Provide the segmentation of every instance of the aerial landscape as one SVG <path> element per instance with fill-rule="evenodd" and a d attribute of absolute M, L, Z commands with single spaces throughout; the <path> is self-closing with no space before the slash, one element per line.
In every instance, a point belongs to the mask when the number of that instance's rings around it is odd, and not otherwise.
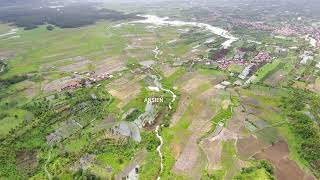
<path fill-rule="evenodd" d="M 98 0 L 0 0 L 0 179 L 9 180 L 31 179 L 36 180 L 56 179 L 67 180 L 105 180 L 177 180 L 320 180 L 320 1 L 314 0 Z"/>

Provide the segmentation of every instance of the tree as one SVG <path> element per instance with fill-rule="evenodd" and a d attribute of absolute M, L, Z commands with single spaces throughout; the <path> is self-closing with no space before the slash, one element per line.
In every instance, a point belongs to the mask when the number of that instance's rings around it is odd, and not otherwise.
<path fill-rule="evenodd" d="M 54 30 L 54 26 L 50 25 L 49 25 L 45 28 L 48 28 L 46 29 L 50 31 Z"/>

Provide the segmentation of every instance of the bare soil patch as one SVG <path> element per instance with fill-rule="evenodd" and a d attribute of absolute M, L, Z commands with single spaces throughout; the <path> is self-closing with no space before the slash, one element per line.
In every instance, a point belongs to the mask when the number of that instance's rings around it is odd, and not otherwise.
<path fill-rule="evenodd" d="M 235 133 L 225 128 L 223 128 L 221 132 L 216 136 L 210 138 L 211 141 L 220 140 L 226 141 L 231 140 L 238 139 L 238 134 Z"/>
<path fill-rule="evenodd" d="M 199 148 L 197 145 L 196 137 L 194 136 L 192 136 L 188 141 L 182 152 L 182 154 L 180 155 L 173 168 L 173 171 L 183 174 L 190 175 L 190 171 L 191 173 L 193 169 L 194 168 L 198 158 L 199 152 Z"/>
<path fill-rule="evenodd" d="M 110 58 L 100 61 L 94 63 L 96 69 L 95 72 L 96 75 L 100 75 L 108 73 L 111 74 L 115 72 L 117 72 L 122 71 L 127 69 L 126 64 L 124 60 L 124 57 L 112 57 L 114 58 Z"/>
<path fill-rule="evenodd" d="M 317 78 L 314 83 L 310 84 L 307 85 L 307 89 L 316 93 L 319 93 L 320 91 L 320 78 Z"/>
<path fill-rule="evenodd" d="M 221 163 L 222 145 L 222 144 L 221 140 L 212 141 L 208 139 L 204 139 L 200 144 L 206 155 L 208 160 L 208 169 L 209 171 L 221 169 L 222 167 L 220 163 Z"/>
<path fill-rule="evenodd" d="M 154 48 L 155 44 L 157 40 L 157 38 L 152 34 L 146 34 L 144 35 L 137 35 L 133 36 L 129 35 L 127 36 L 128 40 L 128 45 L 126 49 L 134 49 L 139 48 L 143 49 L 150 48 Z"/>
<path fill-rule="evenodd" d="M 90 60 L 85 57 L 79 56 L 80 57 L 76 57 L 71 59 L 72 63 L 70 64 L 58 67 L 58 70 L 63 71 L 69 72 L 80 71 L 82 69 L 87 68 L 90 63 L 93 63 Z"/>
<path fill-rule="evenodd" d="M 171 66 L 167 64 L 164 64 L 160 65 L 161 70 L 163 73 L 165 77 L 169 77 L 170 76 L 174 73 L 175 73 L 178 68 L 176 67 L 171 67 Z"/>
<path fill-rule="evenodd" d="M 106 88 L 111 95 L 117 98 L 121 101 L 118 105 L 120 107 L 122 107 L 131 100 L 135 97 L 140 93 L 141 87 L 137 79 L 129 80 L 128 77 L 123 77 L 121 78 L 116 80 L 107 85 Z"/>
<path fill-rule="evenodd" d="M 259 141 L 255 137 L 251 135 L 252 136 L 246 137 L 248 138 L 239 139 L 237 143 L 237 148 L 239 155 L 245 158 L 249 158 L 254 155 L 262 149 L 265 145 Z"/>
<path fill-rule="evenodd" d="M 210 83 L 210 79 L 207 77 L 200 75 L 196 75 L 196 76 L 192 78 L 187 81 L 184 82 L 182 86 L 182 90 L 185 92 L 190 93 L 196 89 L 198 87 L 203 84 L 208 84 Z"/>
<path fill-rule="evenodd" d="M 20 171 L 23 173 L 31 175 L 29 174 L 31 174 L 35 171 L 38 165 L 37 154 L 37 152 L 32 150 L 31 151 L 27 151 L 27 150 L 25 151 L 18 151 L 16 154 L 16 163 L 19 170 Z"/>
<path fill-rule="evenodd" d="M 244 121 L 246 117 L 246 113 L 244 112 L 242 112 L 242 108 L 240 107 L 235 107 L 237 108 L 233 108 L 233 116 L 227 122 L 227 129 L 233 132 L 233 133 L 237 133 L 240 137 L 245 135 L 247 135 L 242 133 L 245 128 L 243 121 Z"/>
<path fill-rule="evenodd" d="M 291 180 L 312 179 L 316 179 L 311 176 L 307 174 L 298 166 L 296 162 L 293 161 L 288 158 L 289 153 L 289 149 L 287 143 L 284 141 L 280 141 L 265 149 L 253 156 L 259 160 L 264 159 L 270 161 L 275 167 L 275 174 L 278 180 Z"/>
<path fill-rule="evenodd" d="M 175 145 L 175 150 L 179 150 L 182 152 L 176 152 L 179 156 L 173 168 L 175 172 L 193 177 L 194 177 L 201 172 L 195 172 L 195 170 L 202 170 L 195 167 L 199 162 L 201 163 L 199 147 L 197 143 L 197 139 L 204 135 L 204 134 L 210 130 L 211 126 L 211 119 L 214 115 L 218 109 L 212 108 L 212 102 L 216 97 L 216 88 L 212 88 L 199 95 L 197 99 L 197 103 L 195 108 L 193 108 L 194 113 L 190 113 L 191 117 L 189 117 L 192 121 L 189 126 L 188 131 L 192 133 L 185 146 L 181 147 L 180 145 Z"/>
<path fill-rule="evenodd" d="M 202 85 L 207 84 L 212 84 L 212 81 L 216 79 L 214 78 L 205 76 L 195 73 L 190 73 L 186 75 L 188 77 L 192 79 L 188 80 L 184 79 L 186 77 L 185 76 L 180 79 L 179 82 L 184 82 L 180 84 L 181 90 L 182 88 L 182 93 L 176 112 L 175 112 L 171 121 L 171 127 L 175 125 L 180 119 L 187 109 L 189 104 L 191 103 L 191 97 L 196 90 Z M 217 90 L 214 88 L 209 88 L 211 89 L 207 91 L 202 93 L 201 97 L 205 102 L 208 98 L 210 99 L 219 98 L 218 95 Z M 193 78 L 191 77 L 194 76 Z"/>
<path fill-rule="evenodd" d="M 222 108 L 225 109 L 226 109 L 233 103 L 229 100 L 226 100 L 222 101 L 221 105 L 222 103 Z"/>
<path fill-rule="evenodd" d="M 0 59 L 10 59 L 14 57 L 16 53 L 16 52 L 11 50 L 5 49 L 0 49 Z"/>
<path fill-rule="evenodd" d="M 264 81 L 264 83 L 269 85 L 274 86 L 280 84 L 285 80 L 287 76 L 285 72 L 283 70 L 279 70 L 273 74 Z"/>

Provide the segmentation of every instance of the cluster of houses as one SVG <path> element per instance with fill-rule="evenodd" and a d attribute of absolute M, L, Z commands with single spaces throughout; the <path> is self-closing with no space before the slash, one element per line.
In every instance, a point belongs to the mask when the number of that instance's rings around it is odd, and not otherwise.
<path fill-rule="evenodd" d="M 223 70 L 227 70 L 230 65 L 238 65 L 245 66 L 249 64 L 249 61 L 241 59 L 240 60 L 234 59 L 228 59 L 224 58 L 220 60 L 215 61 L 219 63 L 219 68 Z"/>
<path fill-rule="evenodd" d="M 245 20 L 238 20 L 238 19 L 234 21 L 231 23 L 235 26 L 248 29 L 261 30 L 266 30 L 266 31 L 270 30 L 274 30 L 275 28 L 266 24 L 262 22 L 252 22 Z"/>
<path fill-rule="evenodd" d="M 77 72 L 73 72 L 75 73 L 73 74 L 80 75 L 84 76 L 90 80 L 90 81 L 95 82 L 107 79 L 113 78 L 113 75 L 106 72 L 107 73 L 101 73 L 103 74 L 96 75 L 95 72 L 91 71 L 88 71 L 84 72 L 80 72 L 82 73 Z"/>
<path fill-rule="evenodd" d="M 227 81 L 224 81 L 216 85 L 215 88 L 220 89 L 224 89 L 231 85 L 231 84 L 237 86 L 247 85 L 251 83 L 254 80 L 252 76 L 258 69 L 267 63 L 269 63 L 272 61 L 272 57 L 268 53 L 264 52 L 260 52 L 251 60 L 244 60 L 243 57 L 245 53 L 238 50 L 235 55 L 233 59 L 227 59 L 223 58 L 219 60 L 215 61 L 219 63 L 219 68 L 223 70 L 229 69 L 227 68 L 232 64 L 244 66 L 245 67 L 242 71 L 237 77 L 239 78 L 238 80 L 232 83 Z M 232 72 L 232 76 L 234 75 Z"/>
<path fill-rule="evenodd" d="M 90 80 L 94 82 L 100 81 L 103 80 L 110 79 L 114 77 L 113 75 L 108 73 L 103 73 L 105 74 L 97 75 L 91 75 L 93 76 L 89 77 L 89 81 Z"/>
<path fill-rule="evenodd" d="M 79 88 L 85 86 L 90 86 L 93 84 L 91 83 L 97 82 L 103 80 L 110 79 L 114 77 L 112 74 L 106 73 L 105 73 L 98 75 L 91 71 L 86 71 L 88 72 L 74 72 L 75 77 L 76 76 L 80 76 L 80 78 L 75 78 L 71 81 L 68 81 L 68 82 L 61 85 L 60 89 L 61 91 L 74 89 Z"/>
<path fill-rule="evenodd" d="M 74 89 L 82 87 L 82 84 L 80 80 L 73 80 L 75 81 L 71 81 L 67 83 L 62 85 L 61 90 L 62 91 L 67 90 Z"/>
<path fill-rule="evenodd" d="M 287 25 L 288 26 L 281 27 L 274 30 L 273 33 L 274 34 L 286 36 L 297 36 L 297 35 L 301 36 L 305 36 L 307 40 L 312 42 L 313 46 L 319 48 L 320 46 L 320 30 L 318 29 L 317 28 L 304 26 L 300 27 L 291 26 Z"/>
<path fill-rule="evenodd" d="M 264 52 L 260 52 L 253 58 L 255 59 L 251 60 L 251 63 L 255 65 L 260 65 L 264 63 L 268 63 L 272 61 L 272 59 L 270 55 L 269 54 L 269 53 Z"/>
<path fill-rule="evenodd" d="M 219 65 L 218 67 L 223 70 L 227 70 L 230 65 L 237 65 L 244 66 L 248 67 L 249 66 L 251 67 L 255 66 L 260 67 L 267 63 L 271 62 L 272 59 L 269 53 L 264 52 L 260 52 L 251 60 L 246 60 L 243 58 L 245 54 L 245 52 L 238 50 L 237 50 L 233 59 L 230 59 L 224 58 L 216 60 L 217 63 L 219 63 Z"/>
<path fill-rule="evenodd" d="M 297 28 L 292 27 L 288 26 L 286 26 L 278 28 L 273 31 L 273 34 L 276 34 L 286 36 L 297 35 L 299 31 Z"/>
<path fill-rule="evenodd" d="M 232 24 L 235 26 L 244 28 L 249 29 L 272 31 L 274 35 L 291 36 L 302 36 L 307 35 L 314 39 L 314 46 L 319 48 L 320 46 L 320 29 L 310 26 L 294 26 L 287 24 L 289 25 L 281 26 L 276 28 L 262 22 L 253 22 L 245 20 L 241 20 L 237 19 L 232 21 Z"/>
<path fill-rule="evenodd" d="M 83 72 L 73 72 L 74 76 L 78 77 L 77 78 L 73 78 L 73 80 L 67 82 L 62 85 L 61 85 L 60 89 L 61 91 L 74 89 L 79 88 L 83 86 L 91 86 L 93 83 L 98 82 L 100 81 L 114 78 L 114 75 L 107 72 L 103 73 L 97 74 L 93 71 L 85 71 Z M 133 74 L 141 74 L 147 72 L 151 69 L 151 65 L 153 64 L 148 63 L 146 64 L 144 64 L 140 67 L 131 70 L 129 71 Z M 122 76 L 122 72 L 117 75 Z"/>

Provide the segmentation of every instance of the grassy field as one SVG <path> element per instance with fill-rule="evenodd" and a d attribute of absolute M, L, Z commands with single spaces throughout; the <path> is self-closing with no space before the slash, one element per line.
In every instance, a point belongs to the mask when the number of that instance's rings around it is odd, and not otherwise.
<path fill-rule="evenodd" d="M 256 80 L 255 78 L 254 82 L 259 82 L 264 80 L 269 74 L 271 72 L 279 66 L 280 66 L 281 62 L 281 61 L 277 59 L 278 60 L 275 60 L 271 63 L 269 63 L 265 65 L 260 69 L 258 71 L 256 74 Z"/>

